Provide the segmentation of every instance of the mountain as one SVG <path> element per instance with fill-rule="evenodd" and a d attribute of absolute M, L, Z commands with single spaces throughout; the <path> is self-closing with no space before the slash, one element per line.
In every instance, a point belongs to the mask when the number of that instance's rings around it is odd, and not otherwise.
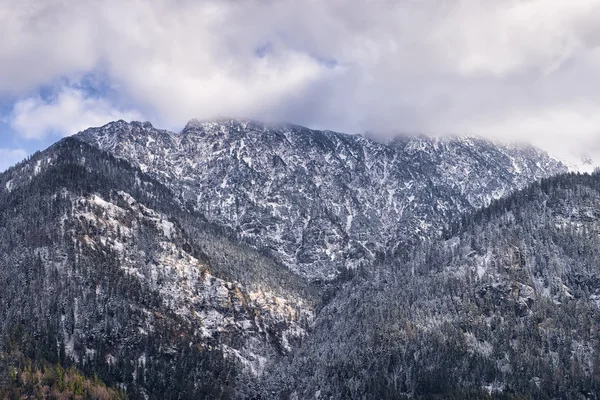
<path fill-rule="evenodd" d="M 524 190 L 495 202 L 481 211 L 460 218 L 445 238 L 415 248 L 409 257 L 385 261 L 379 268 L 364 271 L 325 306 L 318 316 L 310 336 L 290 358 L 264 375 L 270 384 L 261 398 L 276 398 L 380 399 L 417 398 L 461 399 L 470 398 L 598 399 L 600 392 L 600 192 L 600 174 L 589 175 L 567 174 L 535 183 Z"/>
<path fill-rule="evenodd" d="M 532 147 L 503 146 L 475 138 L 397 138 L 386 144 L 330 131 L 317 131 L 293 125 L 269 125 L 251 121 L 220 120 L 209 122 L 191 121 L 180 134 L 156 129 L 148 123 L 117 121 L 64 139 L 0 175 L 0 360 L 0 383 L 5 382 L 14 394 L 34 396 L 32 376 L 44 376 L 46 370 L 60 392 L 62 368 L 68 369 L 69 394 L 95 390 L 103 382 L 116 393 L 126 392 L 131 399 L 311 397 L 327 393 L 372 398 L 382 393 L 402 395 L 429 393 L 421 386 L 444 381 L 419 363 L 415 368 L 406 358 L 397 365 L 385 357 L 400 350 L 414 358 L 416 347 L 447 366 L 445 332 L 461 337 L 455 330 L 470 322 L 445 314 L 464 305 L 454 298 L 475 293 L 477 280 L 454 279 L 445 268 L 457 259 L 446 260 L 436 249 L 445 248 L 485 216 L 497 215 L 498 199 L 544 177 L 565 171 L 565 166 Z M 489 374 L 478 379 L 466 366 L 450 371 L 460 386 L 442 386 L 440 390 L 479 389 L 483 386 L 523 389 L 513 375 L 499 375 L 498 384 L 484 380 L 497 370 L 488 362 Z M 405 310 L 414 310 L 425 319 L 415 322 L 414 332 L 431 321 L 433 328 L 420 336 L 425 341 L 405 343 L 394 335 Z M 412 368 L 425 382 L 387 375 L 388 368 Z M 429 334 L 438 329 L 437 321 L 449 321 L 435 342 Z M 492 311 L 469 305 L 472 318 Z M 500 307 L 493 316 L 505 321 L 509 308 Z M 507 278 L 501 275 L 502 285 L 497 296 L 506 296 Z M 474 257 L 462 243 L 457 257 Z M 383 369 L 371 377 L 364 371 L 368 365 Z M 560 306 L 544 312 L 563 318 Z M 396 347 L 371 343 L 392 338 Z M 526 313 L 530 298 L 524 298 L 519 313 Z M 484 246 L 500 246 L 504 238 L 487 242 Z M 524 348 L 537 350 L 537 342 L 524 342 Z M 390 391 L 389 379 L 403 384 Z M 421 298 L 428 306 L 407 304 Z M 462 357 L 461 348 L 447 357 Z M 351 393 L 344 382 L 354 379 Z M 585 343 L 583 350 L 594 350 L 593 344 Z M 539 373 L 540 382 L 546 382 L 549 376 Z M 40 377 L 37 392 L 45 385 Z M 331 378 L 324 385 L 319 376 Z M 521 285 L 531 286 L 523 277 Z"/>
<path fill-rule="evenodd" d="M 362 136 L 314 130 L 290 124 L 270 125 L 258 122 L 224 119 L 213 121 L 190 121 L 179 134 L 157 129 L 149 123 L 116 121 L 99 128 L 88 129 L 75 137 L 129 162 L 173 190 L 181 201 L 192 206 L 210 221 L 229 228 L 259 247 L 268 249 L 292 271 L 311 280 L 332 280 L 345 270 L 367 265 L 384 255 L 405 250 L 422 239 L 438 236 L 453 215 L 479 208 L 536 180 L 567 171 L 566 167 L 543 152 L 532 147 L 502 146 L 477 138 L 456 138 L 400 137 L 386 143 L 378 143 Z"/>
<path fill-rule="evenodd" d="M 129 164 L 83 142 L 68 138 L 0 175 L 0 255 L 0 351 L 16 351 L 42 368 L 45 363 L 75 364 L 90 376 L 95 372 L 105 383 L 126 389 L 131 398 L 175 398 L 230 397 L 238 373 L 259 374 L 268 359 L 288 351 L 305 333 L 318 302 L 317 291 L 267 254 L 259 252 L 235 238 L 234 234 L 205 220 L 203 216 L 179 203 L 171 190 Z"/>

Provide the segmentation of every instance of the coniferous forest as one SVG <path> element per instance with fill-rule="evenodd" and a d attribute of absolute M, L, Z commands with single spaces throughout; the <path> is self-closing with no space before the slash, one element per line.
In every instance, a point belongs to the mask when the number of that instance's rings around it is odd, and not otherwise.
<path fill-rule="evenodd" d="M 296 260 L 275 245 L 286 240 L 286 232 L 255 235 L 257 224 L 266 223 L 264 209 L 238 204 L 235 224 L 205 215 L 202 197 L 190 198 L 190 190 L 204 190 L 185 181 L 173 183 L 156 169 L 144 167 L 74 137 L 63 140 L 0 174 L 0 398 L 186 399 L 209 398 L 270 399 L 597 399 L 600 385 L 600 174 L 561 173 L 518 180 L 506 195 L 493 197 L 479 204 L 437 175 L 421 192 L 423 205 L 406 207 L 403 221 L 422 221 L 422 229 L 402 233 L 402 241 L 370 245 L 362 233 L 347 228 L 346 236 L 331 238 L 310 224 L 311 217 L 342 230 L 342 225 L 354 226 L 352 219 L 343 221 L 324 193 L 303 204 L 307 230 L 289 233 L 300 237 L 298 252 L 311 248 L 301 260 L 313 270 L 328 256 L 344 254 L 350 267 L 335 259 L 333 278 L 309 276 L 289 266 Z M 366 212 L 353 216 L 372 231 L 384 214 Z M 420 160 L 421 174 L 430 174 L 439 160 L 409 153 Z M 228 207 L 251 193 L 234 183 Z M 365 183 L 367 174 L 354 169 L 342 180 Z M 332 252 L 341 246 L 355 249 L 364 242 L 361 252 Z M 285 199 L 272 199 L 271 210 L 286 207 Z M 445 206 L 459 196 L 461 207 L 451 211 Z M 284 211 L 273 212 L 272 225 L 285 218 Z M 284 159 L 270 168 L 290 172 Z M 259 180 L 264 172 L 255 166 L 254 179 Z M 331 152 L 324 137 L 321 152 Z M 501 182 L 516 182 L 515 174 Z M 401 151 L 415 150 L 403 143 Z M 210 167 L 223 168 L 223 161 Z"/>

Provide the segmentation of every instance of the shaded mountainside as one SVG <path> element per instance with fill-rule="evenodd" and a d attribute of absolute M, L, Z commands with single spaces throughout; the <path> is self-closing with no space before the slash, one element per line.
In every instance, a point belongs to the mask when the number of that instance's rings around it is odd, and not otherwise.
<path fill-rule="evenodd" d="M 483 206 L 538 179 L 566 171 L 566 167 L 539 150 L 529 147 L 500 146 L 477 138 L 398 138 L 386 144 L 374 142 L 359 135 L 354 136 L 328 131 L 318 131 L 294 125 L 267 125 L 259 122 L 224 119 L 204 122 L 191 120 L 180 134 L 157 129 L 148 123 L 118 121 L 79 133 L 76 137 L 130 162 L 172 189 L 184 203 L 190 204 L 213 222 L 229 227 L 261 247 L 269 248 L 290 269 L 309 279 L 332 280 L 343 270 L 369 264 L 382 255 L 406 250 L 421 239 L 438 236 L 453 215 Z"/>
<path fill-rule="evenodd" d="M 0 235 L 0 342 L 0 349 L 8 345 L 11 331 L 17 327 L 27 334 L 11 340 L 31 340 L 26 356 L 36 362 L 75 364 L 85 373 L 95 372 L 108 384 L 125 388 L 130 397 L 171 398 L 230 397 L 238 373 L 259 374 L 268 359 L 285 352 L 302 337 L 313 316 L 318 292 L 270 256 L 267 251 L 260 252 L 236 239 L 235 234 L 208 222 L 199 214 L 184 207 L 167 187 L 128 164 L 80 141 L 68 138 L 0 175 Z"/>
<path fill-rule="evenodd" d="M 321 311 L 307 340 L 284 362 L 265 375 L 268 386 L 262 398 L 393 399 L 405 396 L 420 398 L 480 398 L 585 399 L 598 399 L 600 391 L 600 176 L 568 174 L 545 180 L 458 221 L 447 238 L 415 248 L 412 255 L 404 259 L 389 260 L 379 268 L 364 271 L 350 283 Z"/>

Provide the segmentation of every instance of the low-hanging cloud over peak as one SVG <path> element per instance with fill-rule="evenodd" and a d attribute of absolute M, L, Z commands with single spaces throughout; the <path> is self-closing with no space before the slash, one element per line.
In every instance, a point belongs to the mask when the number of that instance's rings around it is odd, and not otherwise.
<path fill-rule="evenodd" d="M 0 42 L 0 59 L 5 73 L 0 76 L 0 97 L 13 105 L 5 117 L 15 134 L 28 138 L 70 134 L 87 125 L 98 125 L 109 119 L 151 119 L 158 125 L 177 130 L 192 117 L 208 118 L 218 115 L 247 116 L 258 119 L 285 120 L 310 126 L 353 132 L 369 131 L 474 134 L 510 140 L 529 141 L 553 151 L 575 153 L 597 141 L 599 131 L 600 81 L 600 1 L 516 0 L 393 1 L 389 0 L 319 1 L 314 0 L 180 1 L 155 0 L 123 2 L 115 0 L 93 1 L 56 0 L 12 2 L 0 1 L 0 35 L 12 39 Z M 73 85 L 86 76 L 99 76 L 109 89 L 90 93 L 85 85 Z M 52 96 L 42 96 L 39 89 L 51 87 Z"/>

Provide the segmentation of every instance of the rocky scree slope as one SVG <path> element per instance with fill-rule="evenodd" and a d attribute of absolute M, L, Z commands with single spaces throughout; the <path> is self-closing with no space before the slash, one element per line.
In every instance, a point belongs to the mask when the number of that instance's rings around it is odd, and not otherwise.
<path fill-rule="evenodd" d="M 386 143 L 378 143 L 362 136 L 314 130 L 290 124 L 270 125 L 258 122 L 224 119 L 203 122 L 192 119 L 179 134 L 157 129 L 148 123 L 118 121 L 79 133 L 76 138 L 96 146 L 132 163 L 170 188 L 185 202 L 204 214 L 208 220 L 231 228 L 260 247 L 268 248 L 291 270 L 311 280 L 330 280 L 346 269 L 354 269 L 386 254 L 405 251 L 422 239 L 438 236 L 452 216 L 481 207 L 536 180 L 566 171 L 566 167 L 543 152 L 531 147 L 500 146 L 478 138 L 449 138 L 435 139 L 424 137 L 398 138 Z"/>

